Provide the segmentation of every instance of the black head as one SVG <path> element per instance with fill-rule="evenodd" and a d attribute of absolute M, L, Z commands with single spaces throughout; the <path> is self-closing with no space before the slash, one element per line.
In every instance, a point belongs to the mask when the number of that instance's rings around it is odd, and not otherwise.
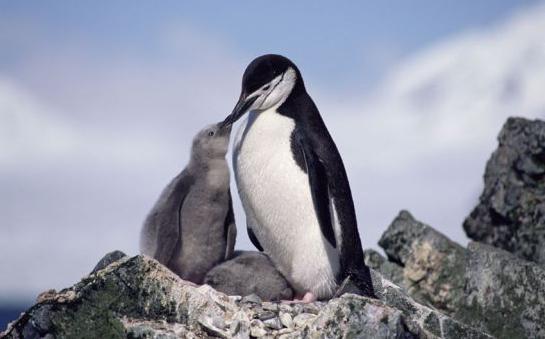
<path fill-rule="evenodd" d="M 304 88 L 302 77 L 296 65 L 287 58 L 279 55 L 271 54 L 267 54 L 254 59 L 245 70 L 242 81 L 242 88 L 240 97 L 232 113 L 223 122 L 222 126 L 229 126 L 247 112 L 252 110 L 257 111 L 263 111 L 282 103 L 290 95 L 294 88 Z"/>
<path fill-rule="evenodd" d="M 256 58 L 248 65 L 243 75 L 242 84 L 242 91 L 249 95 L 263 86 L 269 83 L 278 76 L 283 74 L 290 67 L 298 73 L 299 72 L 295 64 L 287 58 L 280 55 L 268 54 Z"/>

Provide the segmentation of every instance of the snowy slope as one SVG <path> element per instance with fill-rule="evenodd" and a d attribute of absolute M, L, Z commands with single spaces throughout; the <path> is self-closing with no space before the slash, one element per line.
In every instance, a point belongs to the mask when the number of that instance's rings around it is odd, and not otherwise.
<path fill-rule="evenodd" d="M 495 137 L 506 117 L 513 115 L 529 117 L 545 117 L 545 4 L 517 14 L 494 27 L 465 33 L 447 40 L 410 58 L 391 71 L 377 91 L 362 103 L 361 113 L 354 113 L 359 119 L 358 127 L 368 139 L 385 141 L 380 160 L 385 161 L 384 165 L 391 166 L 391 158 L 396 158 L 396 163 L 414 160 L 416 156 L 449 150 L 472 149 L 476 147 L 491 150 L 495 142 Z M 332 122 L 339 129 L 350 128 L 355 124 L 353 115 L 349 115 L 344 121 Z M 400 147 L 408 152 L 399 152 Z"/>

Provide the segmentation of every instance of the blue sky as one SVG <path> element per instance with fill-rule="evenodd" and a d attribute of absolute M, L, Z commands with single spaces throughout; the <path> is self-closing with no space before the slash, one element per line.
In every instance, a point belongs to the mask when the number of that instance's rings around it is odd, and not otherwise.
<path fill-rule="evenodd" d="M 198 58 L 202 50 L 184 50 L 174 54 L 163 46 L 158 38 L 168 26 L 181 26 L 213 37 L 233 50 L 245 62 L 257 55 L 272 52 L 288 55 L 293 59 L 302 61 L 307 78 L 314 81 L 335 82 L 334 90 L 367 89 L 375 83 L 390 65 L 421 48 L 459 32 L 488 25 L 504 17 L 513 10 L 536 1 L 514 1 L 391 1 L 373 2 L 351 1 L 336 3 L 328 1 L 246 1 L 234 2 L 124 1 L 102 2 L 45 1 L 1 2 L 0 19 L 5 22 L 2 29 L 23 40 L 30 38 L 29 44 L 19 40 L 3 49 L 0 59 L 2 69 L 9 71 L 24 66 L 24 60 L 39 52 L 72 43 L 97 58 L 127 58 L 144 62 L 174 58 Z M 37 41 L 17 30 L 21 27 L 30 26 Z"/>
<path fill-rule="evenodd" d="M 204 125 L 224 118 L 238 98 L 242 73 L 247 63 L 260 54 L 273 52 L 287 55 L 299 65 L 309 89 L 338 145 L 350 176 L 364 247 L 375 247 L 379 237 L 400 209 L 405 208 L 462 244 L 467 241 L 460 225 L 480 194 L 485 163 L 496 144 L 495 137 L 506 117 L 514 114 L 532 117 L 545 117 L 545 104 L 541 89 L 545 73 L 545 46 L 541 34 L 545 20 L 545 7 L 534 1 L 477 1 L 345 2 L 338 4 L 322 1 L 229 2 L 129 1 L 90 2 L 60 1 L 0 1 L 0 213 L 3 217 L 0 236 L 0 303 L 32 300 L 39 291 L 71 285 L 88 272 L 104 253 L 117 248 L 136 255 L 140 224 L 163 187 L 186 164 L 191 138 Z M 250 249 L 240 202 L 235 201 L 239 248 Z M 520 97 L 507 99 L 500 97 L 505 83 L 521 87 Z"/>

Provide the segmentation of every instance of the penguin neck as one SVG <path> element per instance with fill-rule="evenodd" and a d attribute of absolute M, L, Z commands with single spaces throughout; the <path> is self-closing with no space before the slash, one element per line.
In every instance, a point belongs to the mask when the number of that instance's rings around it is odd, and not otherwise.
<path fill-rule="evenodd" d="M 188 171 L 195 174 L 196 182 L 202 184 L 204 184 L 212 190 L 219 190 L 223 191 L 229 187 L 229 169 L 226 161 L 224 157 L 204 158 L 192 157 L 188 166 Z"/>
<path fill-rule="evenodd" d="M 276 108 L 276 112 L 283 115 L 293 119 L 297 121 L 305 120 L 313 116 L 318 113 L 319 114 L 317 109 L 312 99 L 309 94 L 308 94 L 302 81 L 297 81 L 289 96 Z"/>
<path fill-rule="evenodd" d="M 220 156 L 209 158 L 211 157 L 206 157 L 200 156 L 194 153 L 192 153 L 188 167 L 193 170 L 198 171 L 209 171 L 217 169 L 223 170 L 226 166 L 226 162 L 225 157 L 218 157 Z"/>

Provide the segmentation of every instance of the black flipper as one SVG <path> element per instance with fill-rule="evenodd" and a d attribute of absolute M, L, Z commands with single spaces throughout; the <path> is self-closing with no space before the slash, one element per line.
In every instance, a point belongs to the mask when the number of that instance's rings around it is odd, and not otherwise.
<path fill-rule="evenodd" d="M 372 283 L 369 269 L 363 261 L 363 253 L 359 237 L 353 204 L 345 170 L 337 150 L 332 141 L 330 145 L 319 144 L 309 139 L 302 131 L 294 130 L 294 139 L 302 151 L 305 167 L 309 180 L 314 205 L 322 233 L 331 245 L 340 251 L 341 267 L 338 295 L 345 293 L 354 293 L 374 298 L 376 297 Z M 336 239 L 331 212 L 335 208 L 338 216 L 341 230 L 340 239 Z M 335 205 L 331 204 L 331 198 L 335 198 Z M 335 154 L 328 158 L 326 154 Z"/>
<path fill-rule="evenodd" d="M 295 134 L 295 138 L 302 152 L 307 174 L 309 179 L 313 201 L 322 233 L 329 243 L 335 248 L 337 247 L 337 242 L 332 222 L 328 182 L 327 174 L 324 165 L 314 151 L 311 146 L 300 132 L 296 131 Z"/>
<path fill-rule="evenodd" d="M 226 245 L 225 260 L 229 259 L 233 256 L 236 239 L 237 232 L 234 215 L 232 203 L 232 199 L 230 190 L 228 191 L 229 199 L 229 208 L 226 217 L 224 227 L 224 236 L 226 241 Z"/>
<path fill-rule="evenodd" d="M 145 223 L 156 229 L 155 234 L 157 238 L 155 243 L 159 243 L 159 238 L 176 239 L 176 241 L 161 242 L 162 246 L 157 247 L 153 257 L 161 263 L 167 265 L 177 247 L 181 246 L 180 242 L 181 222 L 180 215 L 182 206 L 190 187 L 193 183 L 193 177 L 185 170 L 175 177 L 163 191 L 154 207 L 146 219 Z M 176 224 L 176 228 L 171 226 Z"/>
<path fill-rule="evenodd" d="M 255 247 L 261 252 L 263 252 L 263 247 L 261 246 L 251 227 L 247 227 L 248 236 Z"/>

